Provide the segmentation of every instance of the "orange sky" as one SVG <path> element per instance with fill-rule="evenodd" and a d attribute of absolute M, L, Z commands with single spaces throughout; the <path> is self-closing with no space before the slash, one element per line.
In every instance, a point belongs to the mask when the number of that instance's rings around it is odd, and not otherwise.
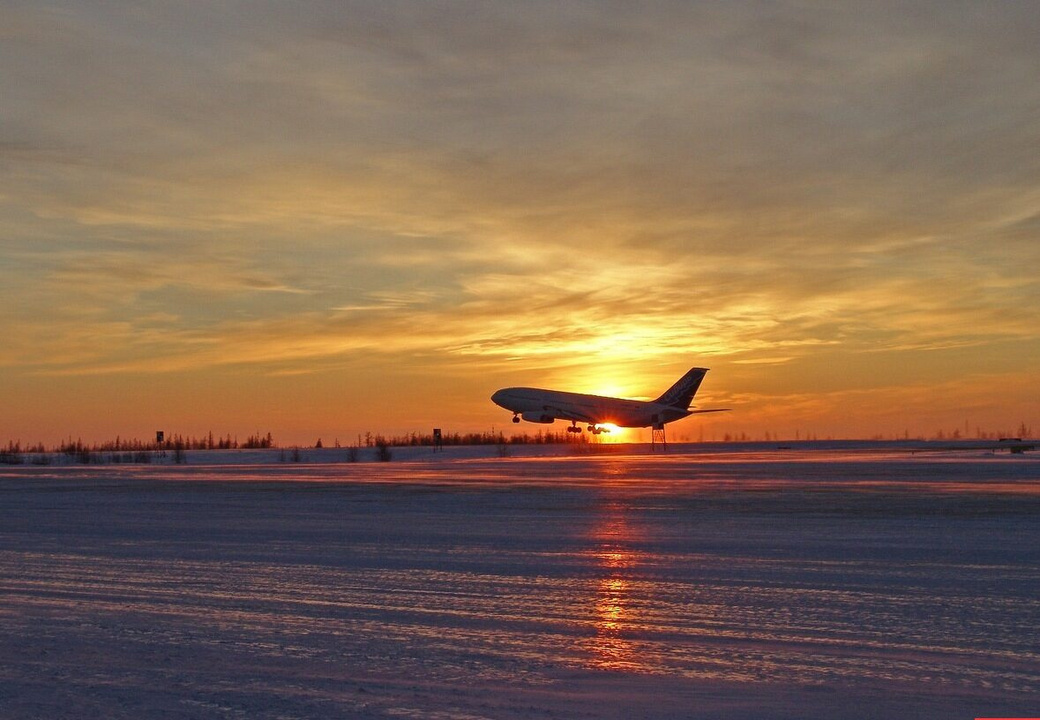
<path fill-rule="evenodd" d="M 487 399 L 498 386 L 529 385 L 653 398 L 693 364 L 711 368 L 697 402 L 735 411 L 676 423 L 671 436 L 860 436 L 1040 429 L 1040 122 L 1040 16 L 1030 4 L 831 4 L 821 7 L 716 3 L 376 3 L 120 6 L 89 2 L 6 4 L 0 25 L 0 291 L 0 441 L 150 437 L 157 428 L 190 435 L 271 432 L 282 444 L 343 441 L 371 432 L 510 430 L 509 415 Z"/>

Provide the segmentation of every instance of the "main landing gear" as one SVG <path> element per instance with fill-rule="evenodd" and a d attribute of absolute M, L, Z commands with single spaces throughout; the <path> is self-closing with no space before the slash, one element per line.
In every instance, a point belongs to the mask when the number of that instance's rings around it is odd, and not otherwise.
<path fill-rule="evenodd" d="M 589 424 L 586 429 L 592 434 L 597 435 L 604 433 L 609 433 L 609 428 L 601 427 L 599 425 Z M 583 432 L 582 428 L 578 426 L 576 421 L 572 421 L 572 425 L 565 429 L 569 433 L 579 434 Z"/>
<path fill-rule="evenodd" d="M 515 424 L 519 424 L 521 420 L 518 414 L 516 413 L 515 412 L 512 418 L 512 422 Z"/>

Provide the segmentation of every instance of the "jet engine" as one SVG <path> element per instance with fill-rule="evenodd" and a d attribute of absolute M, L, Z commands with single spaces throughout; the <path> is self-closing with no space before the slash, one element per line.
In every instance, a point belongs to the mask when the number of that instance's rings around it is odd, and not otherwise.
<path fill-rule="evenodd" d="M 555 419 L 552 415 L 548 415 L 541 412 L 525 412 L 521 414 L 522 419 L 528 422 L 545 424 L 549 424 L 553 423 Z"/>

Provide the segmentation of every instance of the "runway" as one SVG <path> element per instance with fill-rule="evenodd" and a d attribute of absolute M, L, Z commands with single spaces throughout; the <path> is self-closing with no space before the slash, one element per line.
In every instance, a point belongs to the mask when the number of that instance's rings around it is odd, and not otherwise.
<path fill-rule="evenodd" d="M 548 447 L 505 458 L 488 451 L 408 452 L 388 463 L 346 463 L 314 452 L 301 464 L 278 462 L 274 454 L 191 454 L 185 466 L 21 466 L 0 469 L 0 713 L 5 717 L 326 718 L 330 717 L 559 718 L 626 717 L 779 718 L 841 716 L 845 718 L 1035 716 L 1040 688 L 1040 457 L 975 453 L 908 453 L 902 450 L 675 450 L 664 456 L 616 450 L 570 456 Z"/>

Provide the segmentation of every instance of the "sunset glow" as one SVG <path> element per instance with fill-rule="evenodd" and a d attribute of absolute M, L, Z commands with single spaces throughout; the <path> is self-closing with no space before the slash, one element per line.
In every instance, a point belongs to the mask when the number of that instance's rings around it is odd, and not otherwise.
<path fill-rule="evenodd" d="M 598 437 L 600 442 L 611 443 L 621 443 L 634 441 L 634 436 L 630 429 L 621 428 L 611 423 L 603 423 L 599 425 L 602 432 Z"/>
<path fill-rule="evenodd" d="M 7 4 L 0 27 L 0 288 L 0 403 L 0 442 L 152 437 L 156 428 L 188 435 L 270 432 L 283 444 L 355 439 L 361 432 L 534 431 L 487 400 L 498 387 L 521 385 L 645 399 L 656 397 L 692 365 L 712 368 L 695 404 L 733 409 L 669 425 L 670 438 L 893 437 L 1040 431 L 1040 161 L 1039 14 L 1032 4 L 955 5 L 795 7 L 671 2 L 643 5 L 468 3 L 336 3 L 299 10 L 277 3 L 122 6 L 88 1 Z M 649 440 L 649 433 L 612 431 L 600 441 Z"/>

